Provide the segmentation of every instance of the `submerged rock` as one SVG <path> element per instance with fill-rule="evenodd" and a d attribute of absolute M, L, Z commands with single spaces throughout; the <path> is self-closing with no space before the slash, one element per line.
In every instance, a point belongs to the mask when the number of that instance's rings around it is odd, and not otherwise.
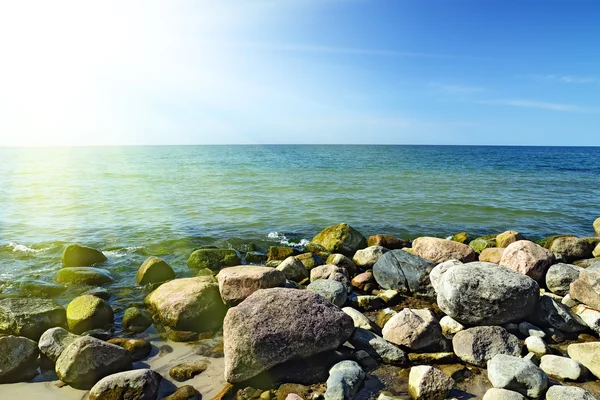
<path fill-rule="evenodd" d="M 31 380 L 37 373 L 37 367 L 36 360 L 38 356 L 38 348 L 35 342 L 27 338 L 11 336 L 0 337 L 0 383 L 10 383 Z"/>
<path fill-rule="evenodd" d="M 345 360 L 334 365 L 329 372 L 329 377 L 327 381 L 327 389 L 324 395 L 324 400 L 352 400 L 357 392 L 360 385 L 365 377 L 365 373 L 356 361 Z"/>
<path fill-rule="evenodd" d="M 414 295 L 429 296 L 433 295 L 433 290 L 429 279 L 429 275 L 434 266 L 432 263 L 420 257 L 413 255 L 402 250 L 392 250 L 380 257 L 373 267 L 373 275 L 378 284 L 384 289 L 392 289 L 397 290 L 401 293 Z"/>
<path fill-rule="evenodd" d="M 111 283 L 115 280 L 114 279 L 108 270 L 92 267 L 72 267 L 70 268 L 64 268 L 58 271 L 55 277 L 57 282 L 69 285 L 88 285 L 93 286 Z"/>
<path fill-rule="evenodd" d="M 542 397 L 548 386 L 548 378 L 543 371 L 530 361 L 522 358 L 508 355 L 498 354 L 487 363 L 488 373 L 488 378 L 494 387 L 516 391 L 528 397 L 535 398 Z"/>
<path fill-rule="evenodd" d="M 367 247 L 367 241 L 364 236 L 347 224 L 343 223 L 338 225 L 328 227 L 319 233 L 312 239 L 311 243 L 321 246 L 328 251 L 332 253 L 340 253 L 349 257 L 352 257 L 357 250 Z"/>
<path fill-rule="evenodd" d="M 64 286 L 35 279 L 30 279 L 26 278 L 18 282 L 19 291 L 22 295 L 27 297 L 50 298 L 58 296 L 66 290 L 66 287 Z"/>
<path fill-rule="evenodd" d="M 41 336 L 38 343 L 38 347 L 41 353 L 47 357 L 54 363 L 60 355 L 70 344 L 80 337 L 69 332 L 65 329 L 60 327 L 56 327 L 48 330 Z"/>
<path fill-rule="evenodd" d="M 524 240 L 512 243 L 508 246 L 504 252 L 501 260 L 500 265 L 507 267 L 528 276 L 537 281 L 541 282 L 550 266 L 555 263 L 555 257 L 553 253 L 546 249 L 530 241 Z"/>
<path fill-rule="evenodd" d="M 107 261 L 106 256 L 100 251 L 89 247 L 73 244 L 66 247 L 63 252 L 62 259 L 63 267 L 81 267 L 88 266 Z"/>
<path fill-rule="evenodd" d="M 175 278 L 175 273 L 169 264 L 162 259 L 157 257 L 151 256 L 145 260 L 138 270 L 136 276 L 136 282 L 140 285 L 144 285 L 156 283 L 161 283 Z"/>
<path fill-rule="evenodd" d="M 98 328 L 104 329 L 108 326 L 113 324 L 114 320 L 114 314 L 112 309 L 108 303 L 98 297 L 90 295 L 83 295 L 72 300 L 67 307 L 66 313 L 69 330 L 76 334 L 80 334 L 84 332 Z"/>
<path fill-rule="evenodd" d="M 235 305 L 241 302 L 257 290 L 284 286 L 286 282 L 286 278 L 284 273 L 274 268 L 258 266 L 237 266 L 222 269 L 217 276 L 220 294 L 224 302 L 229 305 Z"/>
<path fill-rule="evenodd" d="M 318 279 L 311 283 L 307 286 L 306 290 L 311 291 L 320 295 L 330 302 L 334 304 L 339 307 L 341 307 L 346 303 L 347 297 L 347 291 L 345 287 L 339 282 L 334 280 L 328 279 Z"/>
<path fill-rule="evenodd" d="M 429 366 L 415 366 L 410 369 L 408 387 L 409 395 L 416 400 L 422 399 L 427 400 L 442 400 L 446 399 L 448 394 L 454 385 L 454 380 L 435 367 Z"/>
<path fill-rule="evenodd" d="M 224 267 L 235 266 L 241 264 L 241 259 L 239 255 L 235 250 L 225 249 L 214 249 L 200 249 L 192 252 L 188 260 L 187 264 L 190 269 L 198 270 L 206 268 L 210 269 L 213 271 L 218 271 Z"/>
<path fill-rule="evenodd" d="M 462 361 L 482 367 L 486 366 L 488 361 L 498 354 L 502 354 L 514 356 L 520 356 L 521 352 L 521 344 L 517 337 L 507 332 L 504 328 L 497 326 L 482 326 L 462 330 L 455 334 L 452 341 L 454 352 Z"/>
<path fill-rule="evenodd" d="M 154 400 L 157 398 L 159 386 L 162 379 L 161 375 L 154 371 L 149 369 L 140 369 L 136 370 L 117 373 L 106 377 L 97 382 L 92 388 L 89 393 L 89 400 L 135 399 L 136 400 Z"/>
<path fill-rule="evenodd" d="M 49 329 L 55 327 L 66 327 L 67 325 L 65 309 L 53 300 L 30 298 L 7 298 L 0 301 L 0 333 L 18 336 L 23 336 L 37 341 L 44 332 Z"/>
<path fill-rule="evenodd" d="M 412 248 L 415 255 L 435 263 L 439 263 L 454 259 L 463 262 L 467 262 L 476 261 L 478 257 L 475 251 L 467 245 L 449 240 L 432 237 L 419 237 L 413 241 Z"/>
<path fill-rule="evenodd" d="M 430 310 L 422 309 L 405 309 L 391 317 L 384 326 L 382 332 L 384 339 L 394 344 L 404 346 L 412 350 L 418 351 L 431 350 L 437 350 L 439 346 L 445 339 L 438 321 Z"/>

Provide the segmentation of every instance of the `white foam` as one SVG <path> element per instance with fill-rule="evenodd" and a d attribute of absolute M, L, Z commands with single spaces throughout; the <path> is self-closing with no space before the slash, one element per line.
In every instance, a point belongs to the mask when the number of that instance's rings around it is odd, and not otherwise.
<path fill-rule="evenodd" d="M 45 251 L 50 249 L 48 248 L 38 249 L 34 249 L 24 245 L 11 242 L 7 245 L 12 248 L 13 252 L 35 253 L 37 253 Z"/>
<path fill-rule="evenodd" d="M 303 238 L 298 242 L 291 242 L 284 234 L 277 232 L 270 232 L 267 236 L 267 238 L 278 241 L 281 244 L 288 246 L 300 248 L 303 248 L 309 244 L 311 242 L 308 240 Z"/>
<path fill-rule="evenodd" d="M 130 246 L 132 247 L 128 247 L 116 250 L 104 251 L 103 253 L 108 257 L 119 258 L 124 257 L 139 250 L 143 249 L 143 246 Z"/>

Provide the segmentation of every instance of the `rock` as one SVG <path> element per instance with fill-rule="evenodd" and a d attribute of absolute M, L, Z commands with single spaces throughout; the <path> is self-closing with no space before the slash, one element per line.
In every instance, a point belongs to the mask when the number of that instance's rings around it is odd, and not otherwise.
<path fill-rule="evenodd" d="M 350 280 L 348 272 L 345 268 L 327 264 L 315 268 L 310 271 L 310 281 L 313 282 L 320 279 L 326 279 L 335 280 L 343 284 L 347 291 L 350 292 L 351 288 Z"/>
<path fill-rule="evenodd" d="M 527 337 L 532 336 L 543 338 L 546 336 L 546 333 L 540 328 L 528 322 L 523 322 L 518 325 L 518 331 L 523 335 Z"/>
<path fill-rule="evenodd" d="M 55 277 L 57 282 L 69 285 L 88 285 L 93 286 L 111 283 L 114 281 L 113 277 L 107 270 L 91 267 L 72 267 L 70 268 L 64 268 L 58 271 Z"/>
<path fill-rule="evenodd" d="M 497 247 L 501 248 L 505 248 L 509 245 L 517 241 L 526 239 L 518 232 L 514 231 L 506 231 L 496 236 L 496 243 Z"/>
<path fill-rule="evenodd" d="M 580 304 L 581 303 L 577 301 L 572 299 L 569 293 L 567 293 L 563 298 L 561 301 L 562 304 L 570 308 L 574 307 Z"/>
<path fill-rule="evenodd" d="M 161 375 L 154 371 L 149 369 L 139 369 L 137 370 L 121 372 L 105 377 L 96 383 L 89 392 L 89 400 L 131 399 L 142 400 L 155 400 L 158 395 L 158 390 L 162 379 Z"/>
<path fill-rule="evenodd" d="M 444 316 L 440 321 L 440 327 L 441 325 L 443 335 L 447 338 L 450 339 L 457 333 L 465 329 L 464 325 L 463 325 L 449 316 Z"/>
<path fill-rule="evenodd" d="M 276 365 L 295 357 L 307 357 L 325 351 L 336 349 L 349 338 L 354 329 L 353 320 L 339 308 L 315 293 L 304 290 L 274 288 L 257 291 L 236 307 L 229 309 L 224 322 L 225 378 L 232 383 L 244 381 Z"/>
<path fill-rule="evenodd" d="M 548 270 L 546 276 L 546 285 L 548 289 L 554 293 L 562 296 L 566 295 L 569 291 L 570 284 L 578 278 L 580 273 L 583 269 L 583 268 L 570 264 L 559 263 L 551 266 Z"/>
<path fill-rule="evenodd" d="M 144 359 L 151 353 L 152 349 L 152 345 L 147 341 L 142 339 L 130 338 L 115 338 L 107 341 L 107 342 L 118 346 L 123 348 L 131 353 L 133 362 L 139 361 Z"/>
<path fill-rule="evenodd" d="M 483 250 L 479 256 L 479 261 L 483 262 L 487 262 L 499 264 L 500 262 L 505 249 L 503 248 L 493 247 L 491 248 L 487 248 Z"/>
<path fill-rule="evenodd" d="M 376 321 L 376 325 L 380 327 L 381 328 L 388 322 L 390 318 L 398 313 L 394 310 L 390 308 L 386 308 L 382 310 L 380 310 L 377 314 Z"/>
<path fill-rule="evenodd" d="M 532 316 L 536 319 L 543 325 L 550 326 L 564 332 L 583 332 L 588 328 L 583 321 L 567 307 L 554 299 L 546 295 L 541 295 L 539 301 L 537 312 Z"/>
<path fill-rule="evenodd" d="M 579 387 L 569 386 L 564 386 L 556 385 L 549 388 L 546 394 L 546 400 L 594 400 L 595 398 L 593 395 L 584 389 Z"/>
<path fill-rule="evenodd" d="M 437 352 L 435 353 L 409 353 L 408 358 L 410 362 L 417 365 L 422 364 L 447 364 L 456 363 L 457 361 L 456 355 L 452 352 Z"/>
<path fill-rule="evenodd" d="M 65 309 L 53 300 L 30 298 L 7 298 L 0 301 L 0 333 L 18 336 L 23 336 L 33 340 L 37 341 L 44 332 L 49 329 L 55 327 L 67 327 Z"/>
<path fill-rule="evenodd" d="M 82 294 L 87 295 L 92 295 L 100 298 L 106 301 L 108 301 L 111 297 L 109 292 L 104 288 L 97 287 L 89 290 L 88 290 Z"/>
<path fill-rule="evenodd" d="M 496 240 L 497 234 L 479 237 L 471 241 L 469 245 L 475 252 L 480 253 L 487 248 L 491 248 L 498 247 Z"/>
<path fill-rule="evenodd" d="M 353 347 L 359 350 L 364 350 L 371 356 L 388 364 L 404 364 L 407 360 L 406 355 L 404 352 L 395 346 L 389 343 L 381 337 L 370 331 L 360 328 L 356 328 L 349 340 Z"/>
<path fill-rule="evenodd" d="M 309 274 L 307 269 L 303 263 L 294 257 L 290 256 L 281 262 L 276 268 L 276 269 L 284 274 L 285 278 L 295 282 L 300 282 L 308 278 Z"/>
<path fill-rule="evenodd" d="M 320 265 L 323 265 L 322 259 L 318 255 L 308 252 L 310 253 L 305 253 L 295 256 L 295 259 L 301 262 L 304 266 L 306 270 L 310 270 Z"/>
<path fill-rule="evenodd" d="M 391 250 L 400 249 L 408 246 L 409 242 L 405 240 L 397 238 L 393 236 L 385 234 L 377 234 L 369 237 L 367 243 L 368 246 L 381 246 Z"/>
<path fill-rule="evenodd" d="M 334 365 L 329 372 L 329 377 L 326 383 L 327 389 L 324 395 L 324 400 L 353 400 L 360 385 L 365 378 L 365 374 L 361 367 L 355 361 L 345 360 Z"/>
<path fill-rule="evenodd" d="M 541 360 L 540 367 L 548 376 L 564 380 L 566 379 L 575 381 L 584 378 L 588 373 L 587 369 L 578 362 L 570 358 L 553 355 L 542 355 Z"/>
<path fill-rule="evenodd" d="M 506 248 L 500 261 L 500 265 L 507 267 L 528 276 L 537 281 L 541 282 L 550 266 L 555 262 L 554 254 L 548 250 L 530 241 L 522 240 L 511 244 Z"/>
<path fill-rule="evenodd" d="M 474 250 L 470 247 L 464 244 L 449 240 L 431 237 L 419 237 L 413 241 L 412 249 L 415 255 L 435 263 L 441 263 L 450 260 L 456 260 L 464 262 L 476 261 L 478 257 Z"/>
<path fill-rule="evenodd" d="M 574 281 L 570 286 L 570 294 L 572 298 L 596 310 L 600 310 L 600 264 L 595 264 L 580 272 L 579 278 Z"/>
<path fill-rule="evenodd" d="M 422 309 L 410 309 L 406 308 L 395 315 L 391 317 L 384 326 L 382 332 L 384 339 L 394 344 L 404 346 L 414 351 L 436 350 L 444 339 L 441 328 L 438 321 L 430 310 Z"/>
<path fill-rule="evenodd" d="M 552 245 L 550 247 L 550 251 L 554 253 L 559 254 L 564 257 L 565 260 L 569 262 L 582 259 L 591 258 L 594 249 L 593 245 L 584 239 L 573 237 L 560 237 L 553 241 Z"/>
<path fill-rule="evenodd" d="M 210 366 L 210 362 L 206 360 L 197 360 L 195 361 L 185 362 L 174 367 L 170 369 L 169 374 L 172 378 L 178 381 L 183 381 L 191 379 L 195 376 L 205 371 Z"/>
<path fill-rule="evenodd" d="M 201 332 L 217 330 L 221 327 L 226 310 L 219 292 L 219 286 L 213 277 L 207 276 L 176 279 L 162 285 L 147 296 L 145 302 L 163 324 L 171 328 L 178 330 Z"/>
<path fill-rule="evenodd" d="M 470 235 L 466 232 L 463 231 L 453 235 L 450 240 L 460 243 L 464 244 L 468 244 L 471 240 L 471 239 Z"/>
<path fill-rule="evenodd" d="M 570 344 L 567 349 L 569 357 L 577 361 L 585 367 L 598 378 L 600 378 L 600 342 L 589 342 L 585 343 L 580 343 Z"/>
<path fill-rule="evenodd" d="M 481 367 L 485 367 L 488 361 L 498 354 L 516 356 L 520 356 L 521 352 L 521 344 L 517 337 L 507 332 L 504 328 L 497 326 L 481 326 L 463 330 L 455 334 L 452 340 L 453 349 L 455 354 L 463 361 Z"/>
<path fill-rule="evenodd" d="M 500 325 L 508 322 L 521 320 L 535 310 L 539 295 L 539 285 L 532 279 L 515 271 L 490 263 L 475 262 L 471 263 L 455 265 L 446 269 L 434 283 L 433 276 L 441 266 L 436 267 L 431 273 L 432 279 L 437 295 L 437 303 L 441 310 L 454 319 L 464 324 L 473 325 Z"/>
<path fill-rule="evenodd" d="M 325 279 L 318 279 L 309 284 L 306 289 L 320 295 L 330 302 L 334 304 L 339 307 L 343 306 L 347 299 L 347 293 L 346 289 L 343 284 L 335 280 Z"/>
<path fill-rule="evenodd" d="M 290 394 L 294 394 L 298 396 L 302 399 L 309 399 L 311 395 L 312 390 L 308 387 L 300 384 L 286 383 L 282 385 L 277 389 L 276 398 L 278 400 L 285 400 Z"/>
<path fill-rule="evenodd" d="M 38 345 L 39 351 L 53 362 L 55 362 L 63 351 L 74 341 L 80 337 L 69 332 L 65 329 L 60 327 L 55 327 L 48 330 L 42 334 L 39 340 Z"/>
<path fill-rule="evenodd" d="M 336 253 L 337 254 L 332 254 L 326 259 L 326 264 L 335 265 L 339 267 L 345 268 L 349 274 L 355 274 L 358 269 L 357 267 L 351 259 L 342 254 Z"/>
<path fill-rule="evenodd" d="M 384 289 L 392 289 L 397 290 L 401 293 L 414 295 L 429 296 L 433 295 L 433 290 L 429 278 L 429 274 L 435 265 L 420 257 L 413 255 L 402 250 L 393 250 L 386 253 L 377 261 L 373 267 L 373 275 L 378 284 Z"/>
<path fill-rule="evenodd" d="M 245 257 L 245 261 L 250 264 L 264 264 L 268 259 L 267 255 L 261 252 L 255 251 L 250 251 L 246 253 Z"/>
<path fill-rule="evenodd" d="M 89 336 L 83 336 L 72 342 L 60 355 L 56 362 L 56 372 L 59 379 L 77 389 L 89 389 L 97 382 L 101 379 L 109 375 L 128 370 L 132 368 L 132 360 L 131 353 L 120 347 Z"/>
<path fill-rule="evenodd" d="M 65 248 L 62 255 L 62 261 L 63 267 L 84 267 L 107 261 L 106 256 L 101 251 L 88 247 L 72 244 Z"/>
<path fill-rule="evenodd" d="M 175 392 L 168 396 L 163 398 L 162 400 L 201 400 L 201 396 L 200 392 L 190 385 L 185 385 L 178 388 Z"/>
<path fill-rule="evenodd" d="M 522 395 L 520 393 L 509 390 L 503 389 L 493 388 L 488 389 L 483 397 L 483 400 L 526 400 L 526 398 Z"/>
<path fill-rule="evenodd" d="M 600 335 L 600 311 L 598 311 L 581 304 L 575 306 L 571 309 L 575 315 L 576 315 L 592 330 L 598 335 Z"/>
<path fill-rule="evenodd" d="M 289 247 L 285 247 L 271 246 L 268 250 L 267 257 L 268 261 L 282 261 L 291 256 L 299 255 L 296 249 Z"/>
<path fill-rule="evenodd" d="M 382 290 L 378 291 L 377 296 L 377 297 L 381 298 L 384 302 L 390 305 L 394 305 L 398 303 L 401 299 L 400 293 L 397 291 L 392 289 L 388 289 L 386 290 Z"/>
<path fill-rule="evenodd" d="M 284 273 L 274 268 L 258 266 L 237 266 L 222 269 L 217 276 L 220 294 L 224 302 L 229 305 L 237 305 L 257 290 L 284 286 L 286 281 Z"/>
<path fill-rule="evenodd" d="M 191 269 L 198 270 L 206 268 L 210 269 L 213 271 L 218 271 L 224 267 L 235 266 L 241 264 L 241 259 L 239 255 L 235 250 L 227 249 L 199 249 L 192 252 L 187 262 L 187 266 Z"/>
<path fill-rule="evenodd" d="M 522 358 L 503 354 L 498 354 L 487 363 L 488 374 L 488 378 L 494 387 L 516 391 L 528 397 L 535 398 L 542 397 L 548 386 L 548 378 L 544 372 L 530 361 Z"/>
<path fill-rule="evenodd" d="M 50 298 L 58 296 L 66 290 L 64 286 L 35 279 L 26 278 L 18 282 L 19 292 L 25 297 Z"/>
<path fill-rule="evenodd" d="M 360 295 L 355 297 L 355 304 L 360 308 L 366 311 L 370 311 L 380 309 L 384 307 L 384 303 L 382 299 L 376 296 L 370 295 Z"/>
<path fill-rule="evenodd" d="M 415 366 L 410 369 L 408 387 L 408 391 L 411 398 L 418 400 L 418 399 L 431 400 L 444 400 L 454 385 L 454 381 L 437 368 L 430 366 Z"/>
<path fill-rule="evenodd" d="M 582 260 L 578 260 L 573 262 L 573 264 L 579 266 L 583 268 L 587 268 L 592 266 L 595 264 L 596 264 L 600 265 L 600 257 L 596 258 L 594 258 Z"/>
<path fill-rule="evenodd" d="M 355 276 L 351 281 L 351 285 L 356 288 L 362 290 L 364 289 L 367 284 L 375 282 L 372 271 L 366 271 Z"/>
<path fill-rule="evenodd" d="M 600 244 L 597 244 L 592 253 L 593 257 L 597 258 L 600 257 Z"/>
<path fill-rule="evenodd" d="M 534 365 L 539 366 L 540 362 L 540 358 L 535 353 L 529 352 L 523 357 L 523 358 L 532 362 Z"/>
<path fill-rule="evenodd" d="M 367 242 L 363 235 L 347 224 L 343 223 L 338 225 L 327 227 L 319 233 L 312 239 L 311 243 L 321 246 L 328 251 L 332 253 L 340 253 L 348 257 L 352 257 L 357 250 L 367 247 Z"/>
<path fill-rule="evenodd" d="M 549 349 L 547 345 L 542 338 L 535 336 L 531 336 L 525 339 L 525 344 L 529 353 L 533 353 L 539 357 L 541 357 L 549 353 Z"/>
<path fill-rule="evenodd" d="M 352 260 L 356 266 L 364 268 L 371 268 L 383 254 L 389 251 L 387 248 L 380 246 L 371 246 L 364 249 L 357 250 Z"/>
<path fill-rule="evenodd" d="M 343 307 L 342 310 L 343 311 L 352 318 L 354 322 L 354 326 L 357 328 L 361 328 L 367 330 L 373 330 L 369 319 L 359 311 L 351 307 Z"/>
<path fill-rule="evenodd" d="M 152 256 L 145 260 L 138 270 L 136 276 L 136 282 L 140 285 L 145 285 L 155 283 L 161 283 L 175 278 L 175 273 L 169 264 L 167 264 L 163 259 Z"/>
<path fill-rule="evenodd" d="M 147 328 L 151 326 L 152 322 L 151 316 L 145 311 L 139 308 L 135 307 L 131 307 L 126 309 L 123 317 L 122 326 L 123 330 L 127 332 L 134 333 L 140 333 L 144 332 Z"/>
<path fill-rule="evenodd" d="M 430 281 L 434 289 L 440 281 L 443 274 L 451 268 L 457 265 L 463 265 L 463 263 L 457 260 L 450 260 L 439 264 L 433 268 L 429 275 Z"/>
<path fill-rule="evenodd" d="M 84 332 L 98 328 L 104 329 L 107 325 L 112 325 L 114 321 L 114 314 L 112 309 L 108 303 L 98 297 L 90 295 L 82 295 L 72 300 L 66 309 L 66 313 L 69 330 L 76 334 L 80 334 Z"/>
<path fill-rule="evenodd" d="M 600 236 L 600 218 L 597 218 L 593 223 L 594 233 L 595 231 L 596 236 Z"/>
<path fill-rule="evenodd" d="M 31 380 L 37 373 L 37 365 L 35 361 L 38 357 L 38 348 L 35 342 L 25 337 L 8 336 L 0 337 L 0 383 L 10 383 Z"/>

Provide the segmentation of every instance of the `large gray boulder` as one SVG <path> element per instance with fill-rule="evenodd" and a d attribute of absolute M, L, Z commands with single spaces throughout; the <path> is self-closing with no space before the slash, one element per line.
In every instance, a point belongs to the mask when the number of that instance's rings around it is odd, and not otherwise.
<path fill-rule="evenodd" d="M 219 329 L 226 312 L 226 308 L 221 298 L 217 281 L 211 276 L 200 276 L 200 277 L 176 279 L 163 284 L 146 297 L 145 302 L 158 320 L 164 325 L 176 330 L 200 332 L 210 331 Z"/>
<path fill-rule="evenodd" d="M 47 357 L 53 362 L 55 362 L 63 351 L 80 336 L 68 332 L 65 328 L 57 327 L 48 330 L 41 336 L 38 343 L 38 347 L 41 353 Z"/>
<path fill-rule="evenodd" d="M 73 244 L 66 247 L 63 252 L 62 259 L 63 267 L 81 267 L 88 266 L 103 262 L 107 260 L 106 256 L 100 251 L 89 247 Z"/>
<path fill-rule="evenodd" d="M 565 380 L 572 380 L 576 381 L 585 377 L 588 373 L 587 369 L 577 361 L 570 358 L 553 355 L 545 355 L 541 357 L 541 361 L 539 366 L 548 376 Z"/>
<path fill-rule="evenodd" d="M 328 279 L 319 279 L 307 285 L 306 289 L 320 295 L 330 302 L 334 304 L 339 307 L 343 306 L 347 299 L 347 291 L 343 284 L 337 281 Z"/>
<path fill-rule="evenodd" d="M 10 383 L 14 382 L 27 381 L 33 378 L 37 373 L 37 367 L 36 360 L 38 356 L 38 349 L 36 343 L 29 339 L 23 337 L 9 336 L 0 337 L 0 383 Z"/>
<path fill-rule="evenodd" d="M 66 327 L 67 325 L 65 309 L 53 300 L 32 298 L 7 298 L 0 301 L 0 333 L 18 336 L 23 336 L 33 340 L 37 341 L 44 332 L 53 327 Z"/>
<path fill-rule="evenodd" d="M 107 376 L 96 383 L 89 392 L 89 400 L 131 399 L 140 400 L 156 400 L 158 395 L 158 390 L 162 379 L 161 375 L 154 371 L 149 369 L 139 369 L 136 370 L 121 372 Z"/>
<path fill-rule="evenodd" d="M 442 311 L 454 319 L 464 324 L 471 325 L 500 325 L 508 322 L 520 320 L 535 310 L 539 296 L 539 286 L 534 280 L 524 275 L 492 263 L 474 262 L 472 263 L 453 265 L 443 271 L 437 280 L 432 282 L 437 293 L 437 303 Z M 432 271 L 432 276 L 436 271 L 441 265 Z"/>
<path fill-rule="evenodd" d="M 324 400 L 352 400 L 365 377 L 365 373 L 356 361 L 345 360 L 334 365 L 329 372 L 329 377 L 327 380 L 327 389 L 324 395 Z"/>
<path fill-rule="evenodd" d="M 220 294 L 223 301 L 229 305 L 234 305 L 238 304 L 257 290 L 284 286 L 286 281 L 286 276 L 280 271 L 274 268 L 261 266 L 250 266 L 244 265 L 239 266 L 224 268 L 219 272 L 217 276 Z"/>
<path fill-rule="evenodd" d="M 419 237 L 413 241 L 412 246 L 413 254 L 420 257 L 435 263 L 440 263 L 454 259 L 463 262 L 470 262 L 478 260 L 478 254 L 470 247 L 468 245 L 449 240 L 432 237 Z"/>
<path fill-rule="evenodd" d="M 550 266 L 555 263 L 555 257 L 552 252 L 533 242 L 525 240 L 520 240 L 509 245 L 505 250 L 500 261 L 500 265 L 507 267 L 530 277 L 538 282 L 542 282 L 545 275 Z"/>
<path fill-rule="evenodd" d="M 546 394 L 546 400 L 595 400 L 596 398 L 590 393 L 584 389 L 579 387 L 569 386 L 564 386 L 556 385 L 549 388 Z"/>
<path fill-rule="evenodd" d="M 579 278 L 574 281 L 570 286 L 570 294 L 572 298 L 592 308 L 600 311 L 600 263 L 596 263 L 580 272 Z"/>
<path fill-rule="evenodd" d="M 439 322 L 431 311 L 426 309 L 410 309 L 406 308 L 401 311 L 390 318 L 383 327 L 382 333 L 384 339 L 394 344 L 406 347 L 414 351 L 434 351 L 438 350 L 441 343 L 445 340 Z"/>
<path fill-rule="evenodd" d="M 360 328 L 356 328 L 349 340 L 353 347 L 359 350 L 364 350 L 372 357 L 380 360 L 388 364 L 403 364 L 407 361 L 407 357 L 404 351 L 393 345 L 381 337 L 370 331 Z"/>
<path fill-rule="evenodd" d="M 578 278 L 580 273 L 583 269 L 583 268 L 570 264 L 558 263 L 553 265 L 548 269 L 545 280 L 547 288 L 554 293 L 564 297 L 570 291 L 570 284 Z"/>
<path fill-rule="evenodd" d="M 488 378 L 494 387 L 516 391 L 528 397 L 535 398 L 541 397 L 545 392 L 549 383 L 547 375 L 539 368 L 529 360 L 523 358 L 502 354 L 498 354 L 487 362 Z"/>
<path fill-rule="evenodd" d="M 362 234 L 347 224 L 343 223 L 338 225 L 328 227 L 319 233 L 312 239 L 311 243 L 322 247 L 331 253 L 340 253 L 348 257 L 352 257 L 357 250 L 367 247 L 367 240 Z"/>
<path fill-rule="evenodd" d="M 514 356 L 520 356 L 522 347 L 519 339 L 515 336 L 507 332 L 504 328 L 497 326 L 481 326 L 467 329 L 460 331 L 454 335 L 452 342 L 454 352 L 462 361 L 482 367 L 486 366 L 488 361 L 498 354 L 502 354 Z"/>
<path fill-rule="evenodd" d="M 72 342 L 61 354 L 57 360 L 55 370 L 59 379 L 72 386 L 79 389 L 89 389 L 97 382 L 101 379 L 109 375 L 131 369 L 132 367 L 132 357 L 130 352 L 125 349 L 120 347 L 89 336 L 84 336 Z"/>
<path fill-rule="evenodd" d="M 348 339 L 354 330 L 353 320 L 339 308 L 315 293 L 305 290 L 278 288 L 258 290 L 237 306 L 229 309 L 225 318 L 223 328 L 225 363 L 225 376 L 228 381 L 233 383 L 247 380 L 272 367 L 295 357 L 304 358 L 325 351 L 336 349 Z"/>
<path fill-rule="evenodd" d="M 405 294 L 427 296 L 433 296 L 433 290 L 429 278 L 429 274 L 433 268 L 434 264 L 422 258 L 409 253 L 403 250 L 393 250 L 386 253 L 380 257 L 373 267 L 373 275 L 377 283 L 384 289 L 393 289 Z"/>

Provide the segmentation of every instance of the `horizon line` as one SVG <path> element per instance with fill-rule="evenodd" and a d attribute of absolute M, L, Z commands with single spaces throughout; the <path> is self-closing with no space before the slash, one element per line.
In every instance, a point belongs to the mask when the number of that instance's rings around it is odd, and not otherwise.
<path fill-rule="evenodd" d="M 7 149 L 12 148 L 16 149 L 53 148 L 104 148 L 127 147 L 180 147 L 223 146 L 383 146 L 419 146 L 442 147 L 546 147 L 569 148 L 600 148 L 600 145 L 541 145 L 519 144 L 428 144 L 394 143 L 267 143 L 263 144 L 255 143 L 212 143 L 208 144 L 127 144 L 77 145 L 4 145 L 0 144 L 0 149 Z"/>

